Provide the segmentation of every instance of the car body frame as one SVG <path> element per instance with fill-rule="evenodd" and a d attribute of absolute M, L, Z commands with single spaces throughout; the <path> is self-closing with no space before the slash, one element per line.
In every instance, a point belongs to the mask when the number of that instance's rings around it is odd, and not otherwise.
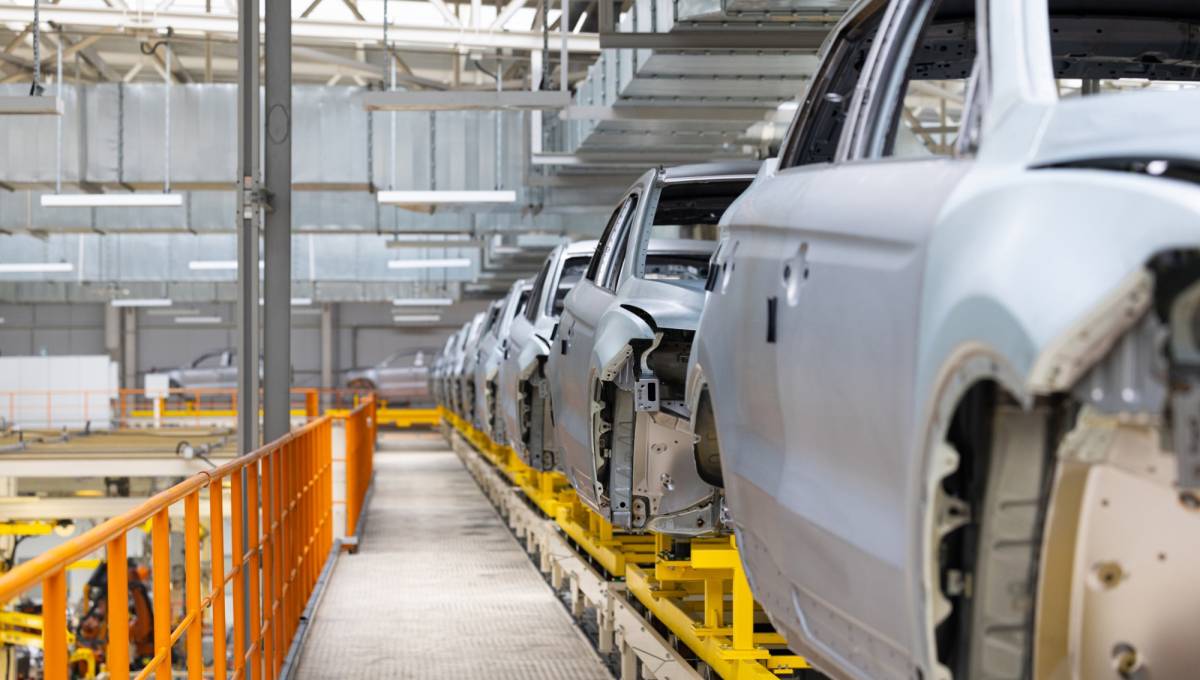
<path fill-rule="evenodd" d="M 1183 3 L 1052 2 L 1024 0 L 959 3 L 974 19 L 932 17 L 930 1 L 858 2 L 825 43 L 820 67 L 780 152 L 728 214 L 689 371 L 688 390 L 698 450 L 717 453 L 738 545 L 756 596 L 793 648 L 835 678 L 1063 677 L 1089 678 L 1184 677 L 1194 672 L 1200 652 L 1187 640 L 1200 592 L 1184 566 L 1200 546 L 1200 513 L 1186 508 L 1200 477 L 1200 447 L 1179 432 L 1200 422 L 1196 386 L 1197 247 L 1200 243 L 1200 91 L 1115 93 L 1108 74 L 1195 77 L 1198 56 L 1174 37 L 1196 33 L 1200 18 Z M 958 138 L 949 144 L 907 104 L 918 65 L 943 75 L 955 65 L 965 89 L 918 85 L 958 97 Z M 904 157 L 895 153 L 904 128 L 941 146 L 938 153 Z"/>
<path fill-rule="evenodd" d="M 546 382 L 545 365 L 551 346 L 550 338 L 561 313 L 566 296 L 585 271 L 598 242 L 592 239 L 558 246 L 551 252 L 531 287 L 531 296 L 523 314 L 519 314 L 513 319 L 507 339 L 506 355 L 500 366 L 498 383 L 499 395 L 498 406 L 504 422 L 507 443 L 527 465 L 538 471 L 555 470 L 555 442 L 551 425 L 549 387 Z"/>
<path fill-rule="evenodd" d="M 475 426 L 497 443 L 504 444 L 507 439 L 496 403 L 497 391 L 497 381 L 500 365 L 508 351 L 508 338 L 513 319 L 524 311 L 531 289 L 531 282 L 524 278 L 513 283 L 507 296 L 502 299 L 497 319 L 488 331 L 482 335 L 478 344 L 475 374 Z"/>
<path fill-rule="evenodd" d="M 703 288 L 720 216 L 749 183 L 758 164 L 743 162 L 651 170 L 630 187 L 610 218 L 583 279 L 569 293 L 555 332 L 546 370 L 551 387 L 552 411 L 560 465 L 582 501 L 619 529 L 660 531 L 680 535 L 708 534 L 719 529 L 720 494 L 695 463 L 683 394 L 688 353 L 705 297 Z M 700 233 L 702 238 L 683 239 L 655 238 L 655 226 L 682 232 Z"/>

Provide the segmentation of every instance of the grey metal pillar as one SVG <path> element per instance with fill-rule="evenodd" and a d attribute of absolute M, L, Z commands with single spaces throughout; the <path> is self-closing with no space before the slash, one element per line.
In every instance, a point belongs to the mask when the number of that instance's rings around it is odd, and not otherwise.
<path fill-rule="evenodd" d="M 136 379 L 137 369 L 137 310 L 133 308 L 124 308 L 123 313 L 123 337 L 121 345 L 122 355 L 122 370 L 124 378 L 123 385 L 126 389 L 137 389 Z"/>
<path fill-rule="evenodd" d="M 238 298 L 237 302 L 238 424 L 239 452 L 246 453 L 258 448 L 259 358 L 259 199 L 260 193 L 259 178 L 259 13 L 257 0 L 239 0 L 238 167 L 240 184 L 238 214 Z"/>
<path fill-rule="evenodd" d="M 256 449 L 259 444 L 259 259 L 259 228 L 261 187 L 259 181 L 259 17 L 258 0 L 239 0 L 238 85 L 238 222 L 238 294 L 237 301 L 238 429 L 239 451 L 244 454 Z M 242 535 L 249 541 L 257 540 L 249 535 L 249 514 L 259 509 L 249 507 L 247 480 L 243 474 L 241 494 Z M 246 569 L 242 574 L 244 593 L 250 593 L 250 570 Z M 244 630 L 250 630 L 250 608 L 245 606 L 243 614 Z M 233 653 L 244 655 L 247 649 L 236 649 Z"/>
<path fill-rule="evenodd" d="M 265 67 L 266 131 L 264 184 L 270 199 L 270 207 L 265 216 L 264 239 L 264 440 L 272 441 L 287 434 L 290 428 L 289 409 L 290 374 L 291 222 L 291 190 L 292 164 L 290 131 L 292 74 L 291 55 L 291 0 L 266 0 L 265 41 Z"/>
<path fill-rule="evenodd" d="M 322 304 L 321 310 L 320 327 L 321 387 L 327 389 L 334 388 L 334 358 L 335 354 L 334 347 L 334 303 Z"/>

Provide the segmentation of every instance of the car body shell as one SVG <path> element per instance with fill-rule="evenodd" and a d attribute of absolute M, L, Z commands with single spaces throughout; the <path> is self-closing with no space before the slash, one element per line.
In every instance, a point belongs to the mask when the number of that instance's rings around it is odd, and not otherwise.
<path fill-rule="evenodd" d="M 569 266 L 586 266 L 596 247 L 597 240 L 586 240 L 558 246 L 548 257 L 538 281 L 542 284 L 540 290 L 533 290 L 525 314 L 519 314 L 513 319 L 508 336 L 508 352 L 499 369 L 499 396 L 497 403 L 504 422 L 507 442 L 525 463 L 538 470 L 554 469 L 554 452 L 556 448 L 549 413 L 549 389 L 545 381 L 544 365 L 550 351 L 550 338 L 561 311 L 556 309 L 565 269 Z"/>
<path fill-rule="evenodd" d="M 976 96 L 978 148 L 949 158 L 867 160 L 862 121 L 885 76 L 868 65 L 858 84 L 835 162 L 781 169 L 771 160 L 727 215 L 710 298 L 702 317 L 687 380 L 693 410 L 701 393 L 712 399 L 726 493 L 742 557 L 757 598 L 793 647 L 835 678 L 944 678 L 936 660 L 930 588 L 932 458 L 954 404 L 975 381 L 994 381 L 1021 403 L 1071 387 L 1127 324 L 1124 305 L 1152 256 L 1200 244 L 1200 185 L 1088 165 L 1108 158 L 1200 160 L 1200 91 L 1101 95 L 1059 101 L 1054 90 L 1045 1 L 979 3 L 988 10 L 984 49 L 988 82 Z M 892 1 L 885 26 L 913 4 Z M 1079 343 L 1081 329 L 1105 338 L 1107 343 Z M 872 56 L 887 48 L 887 39 L 877 40 Z"/>
<path fill-rule="evenodd" d="M 525 279 L 515 281 L 500 307 L 499 316 L 488 332 L 483 334 L 478 344 L 475 372 L 475 405 L 476 427 L 498 443 L 505 444 L 506 436 L 496 408 L 497 380 L 500 365 L 508 351 L 508 336 L 514 317 L 524 310 L 524 306 L 528 299 L 531 283 Z"/>
<path fill-rule="evenodd" d="M 473 421 L 473 371 L 475 354 L 474 349 L 489 311 L 485 311 L 476 314 L 464 329 L 459 346 L 453 358 L 449 376 L 453 409 L 458 416 L 469 422 Z"/>
<path fill-rule="evenodd" d="M 374 391 L 381 398 L 394 405 L 405 404 L 420 404 L 429 402 L 432 397 L 430 390 L 430 367 L 427 362 L 432 353 L 426 350 L 419 350 L 415 352 L 391 355 L 372 367 L 347 373 L 346 384 L 350 387 L 360 387 Z"/>
<path fill-rule="evenodd" d="M 645 258 L 678 254 L 707 258 L 715 245 L 713 241 L 651 239 L 651 229 L 664 187 L 720 185 L 748 181 L 758 164 L 740 163 L 675 168 L 648 172 L 628 190 L 612 220 L 628 233 L 602 244 L 592 257 L 597 277 L 606 276 L 606 281 L 581 280 L 568 295 L 546 366 L 560 466 L 585 504 L 618 527 L 690 535 L 710 533 L 718 528 L 719 491 L 701 477 L 695 465 L 690 434 L 681 432 L 687 425 L 681 392 L 671 404 L 656 392 L 668 384 L 633 354 L 635 350 L 678 363 L 686 354 L 704 302 L 703 281 L 656 280 L 643 272 Z M 613 385 L 611 414 L 599 411 L 607 397 L 599 393 Z M 654 354 L 664 342 L 683 346 Z M 604 456 L 601 441 L 611 442 L 613 455 Z M 682 377 L 685 366 L 675 366 Z"/>

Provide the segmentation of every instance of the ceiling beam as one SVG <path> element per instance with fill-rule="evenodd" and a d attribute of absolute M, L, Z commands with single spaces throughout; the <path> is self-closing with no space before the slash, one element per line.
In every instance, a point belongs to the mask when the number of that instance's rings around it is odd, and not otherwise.
<path fill-rule="evenodd" d="M 107 7 L 66 7 L 59 5 L 45 7 L 42 11 L 43 20 L 71 26 L 75 30 L 82 28 L 113 28 L 128 31 L 157 31 L 172 27 L 177 35 L 194 35 L 201 38 L 206 31 L 233 40 L 237 33 L 237 17 L 229 14 L 218 15 L 192 11 L 172 10 L 152 15 L 139 15 Z M 534 50 L 541 49 L 542 37 L 539 31 L 465 31 L 449 26 L 396 26 L 389 29 L 389 38 L 394 44 L 446 49 L 465 48 Z M 311 18 L 296 19 L 293 25 L 293 36 L 297 41 L 313 40 L 378 42 L 379 26 L 359 21 L 318 20 Z M 595 54 L 600 48 L 596 34 L 570 34 L 567 47 L 574 52 Z M 29 11 L 25 6 L 0 5 L 0 22 L 27 23 Z"/>

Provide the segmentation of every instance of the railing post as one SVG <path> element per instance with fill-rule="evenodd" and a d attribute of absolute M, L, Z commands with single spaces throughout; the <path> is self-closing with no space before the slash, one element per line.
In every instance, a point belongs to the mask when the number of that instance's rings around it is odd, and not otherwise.
<path fill-rule="evenodd" d="M 233 669 L 236 676 L 241 671 L 241 677 L 245 679 L 245 655 L 247 647 L 246 615 L 247 607 L 246 591 L 247 585 L 245 558 L 245 548 L 244 481 L 244 468 L 236 471 L 231 475 L 231 531 L 232 569 L 235 574 L 233 581 L 234 648 Z"/>
<path fill-rule="evenodd" d="M 213 680 L 226 680 L 226 648 L 225 595 L 223 491 L 222 480 L 216 479 L 209 484 L 210 516 L 210 568 L 211 580 L 210 591 L 212 598 Z"/>
<path fill-rule="evenodd" d="M 67 606 L 67 582 L 65 569 L 60 569 L 43 580 L 43 627 L 44 679 L 49 680 L 66 680 L 68 676 L 67 622 L 66 614 Z"/>
<path fill-rule="evenodd" d="M 170 521 L 168 508 L 164 507 L 154 515 L 152 522 L 152 582 L 154 597 L 153 605 L 154 623 L 153 633 L 157 676 L 159 680 L 172 680 L 171 626 L 170 561 L 169 539 L 170 531 Z"/>
<path fill-rule="evenodd" d="M 107 595 L 109 604 L 107 611 L 108 640 L 106 662 L 110 680 L 128 680 L 130 667 L 129 658 L 129 640 L 128 579 L 127 546 L 126 535 L 122 533 L 112 539 L 107 546 Z"/>
<path fill-rule="evenodd" d="M 319 406 L 319 393 L 315 390 L 309 390 L 305 392 L 305 408 L 306 416 L 309 421 L 314 420 L 319 416 L 320 409 Z"/>
<path fill-rule="evenodd" d="M 187 671 L 189 680 L 201 680 L 203 669 L 202 636 L 203 614 L 201 607 L 200 582 L 201 577 L 200 550 L 199 490 L 195 490 L 185 498 L 185 529 L 184 533 L 185 563 L 185 578 L 184 582 L 186 615 L 192 617 L 186 632 Z"/>

